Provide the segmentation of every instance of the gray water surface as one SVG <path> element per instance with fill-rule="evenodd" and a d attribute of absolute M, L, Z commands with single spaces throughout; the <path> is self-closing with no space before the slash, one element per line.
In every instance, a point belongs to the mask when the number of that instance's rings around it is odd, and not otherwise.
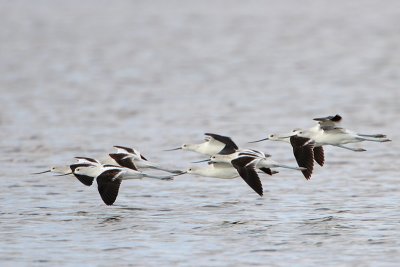
<path fill-rule="evenodd" d="M 400 104 L 400 1 L 174 1 L 4 1 L 0 3 L 0 149 L 1 172 L 0 177 L 0 262 L 1 266 L 272 266 L 397 266 L 400 261 L 400 152 Z M 290 146 L 283 143 L 265 142 L 251 145 L 246 142 L 265 137 L 269 133 L 287 132 L 297 127 L 312 127 L 314 117 L 337 114 L 343 115 L 343 126 L 364 133 L 385 133 L 392 139 L 391 143 L 362 143 L 353 146 L 368 149 L 362 153 L 327 147 L 325 167 L 315 167 L 313 178 L 308 182 L 297 171 L 283 170 L 273 177 L 263 176 L 264 197 L 258 197 L 241 179 L 223 180 L 186 175 L 178 177 L 173 181 L 142 180 L 124 181 L 115 205 L 109 207 L 102 203 L 95 186 L 86 188 L 71 176 L 30 175 L 54 165 L 70 163 L 74 156 L 102 157 L 116 145 L 134 146 L 153 161 L 183 169 L 189 168 L 191 161 L 203 159 L 200 155 L 184 151 L 162 152 L 186 142 L 200 142 L 207 131 L 231 136 L 239 146 L 260 149 L 272 155 L 275 160 L 290 165 L 295 164 Z"/>

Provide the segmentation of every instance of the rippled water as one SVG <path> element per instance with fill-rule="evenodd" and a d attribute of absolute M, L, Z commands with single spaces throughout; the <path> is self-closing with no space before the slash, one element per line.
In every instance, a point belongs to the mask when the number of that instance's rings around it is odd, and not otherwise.
<path fill-rule="evenodd" d="M 117 1 L 43 1 L 0 1 L 0 90 L 1 94 L 0 135 L 1 160 L 0 266 L 32 265 L 163 266 L 238 266 L 249 265 L 272 266 L 396 266 L 400 260 L 399 116 L 400 112 L 400 5 L 398 1 L 221 1 Z M 311 127 L 311 117 L 341 114 L 347 127 L 365 133 L 384 133 L 394 140 L 390 143 L 361 143 L 368 152 L 358 153 L 332 148 L 326 148 L 327 165 L 316 169 L 311 181 L 307 181 L 297 172 L 284 170 L 272 177 L 263 177 L 265 195 L 260 199 L 241 179 L 223 180 L 185 175 L 170 182 L 149 180 L 124 181 L 115 206 L 106 207 L 102 202 L 95 187 L 87 188 L 71 177 L 54 177 L 50 175 L 29 175 L 51 165 L 69 163 L 74 156 L 102 157 L 114 145 L 136 146 L 151 160 L 184 169 L 202 157 L 186 151 L 161 152 L 185 142 L 199 142 L 205 132 L 214 132 L 231 136 L 241 146 L 274 132 L 286 132 L 296 127 Z M 252 146 L 272 154 L 276 161 L 294 164 L 290 147 L 282 143 L 264 142 Z"/>

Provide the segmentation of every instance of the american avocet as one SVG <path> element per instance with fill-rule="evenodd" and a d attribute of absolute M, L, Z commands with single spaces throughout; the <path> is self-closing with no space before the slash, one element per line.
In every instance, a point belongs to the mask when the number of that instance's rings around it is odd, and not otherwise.
<path fill-rule="evenodd" d="M 263 157 L 267 156 L 262 152 L 257 150 L 251 149 L 240 149 L 234 142 L 230 137 L 224 136 L 223 137 L 224 143 L 226 143 L 228 148 L 230 149 L 226 149 L 226 148 L 218 153 L 211 156 L 210 159 L 198 161 L 192 163 L 198 163 L 208 161 L 208 162 L 217 163 L 225 163 L 231 165 L 232 165 L 232 160 L 236 158 L 241 154 L 246 153 L 254 154 L 256 156 Z M 277 171 L 274 171 L 269 168 L 265 168 L 261 167 L 260 170 L 270 175 L 272 175 L 278 173 Z M 219 140 L 222 140 L 221 136 L 218 136 Z"/>
<path fill-rule="evenodd" d="M 186 150 L 195 152 L 211 156 L 215 154 L 230 154 L 234 152 L 238 149 L 237 145 L 234 143 L 230 137 L 209 133 L 205 133 L 206 137 L 205 138 L 205 142 L 198 144 L 184 144 L 180 147 L 172 149 L 164 150 L 166 151 L 181 150 Z"/>
<path fill-rule="evenodd" d="M 317 147 L 314 141 L 308 138 L 299 137 L 293 134 L 296 134 L 292 132 L 287 134 L 271 134 L 266 138 L 260 140 L 249 142 L 254 143 L 264 141 L 264 140 L 279 141 L 285 142 L 291 144 L 296 161 L 299 167 L 306 167 L 306 170 L 301 171 L 306 179 L 310 179 L 312 174 L 314 165 L 313 161 L 315 160 L 321 167 L 324 163 L 324 152 L 322 146 Z"/>
<path fill-rule="evenodd" d="M 122 146 L 114 146 L 118 152 L 109 154 L 110 157 L 118 164 L 123 167 L 132 168 L 133 163 L 139 170 L 148 168 L 153 169 L 164 171 L 176 174 L 180 174 L 183 171 L 174 169 L 167 168 L 156 163 L 148 161 L 139 151 L 135 149 Z"/>
<path fill-rule="evenodd" d="M 355 132 L 338 126 L 339 122 L 343 119 L 339 114 L 334 116 L 330 116 L 319 118 L 315 118 L 314 120 L 318 121 L 318 125 L 314 127 L 307 130 L 297 130 L 293 131 L 297 134 L 297 136 L 309 138 L 313 140 L 320 145 L 330 145 L 352 150 L 353 151 L 365 151 L 364 149 L 360 150 L 360 149 L 351 148 L 342 145 L 350 143 L 356 143 L 364 141 L 383 142 L 387 142 L 392 140 L 386 138 L 386 135 L 380 134 L 360 134 Z"/>
<path fill-rule="evenodd" d="M 270 159 L 270 155 L 267 155 L 261 152 L 262 153 L 240 153 L 238 157 L 230 162 L 238 172 L 243 179 L 254 189 L 253 186 L 257 186 L 258 182 L 262 183 L 261 182 L 256 169 L 260 169 L 268 173 L 267 170 L 271 171 L 271 168 L 275 168 L 278 167 L 292 169 L 301 171 L 307 169 L 303 167 L 294 167 L 278 163 Z"/>
<path fill-rule="evenodd" d="M 202 176 L 217 178 L 224 179 L 232 179 L 236 178 L 240 176 L 238 172 L 231 164 L 218 162 L 209 162 L 207 167 L 199 168 L 201 167 L 194 167 L 187 169 L 186 173 L 192 174 L 196 174 Z M 261 182 L 258 177 L 244 177 L 243 179 L 255 192 L 261 196 L 263 195 L 263 191 Z"/>
<path fill-rule="evenodd" d="M 296 129 L 287 134 L 271 134 L 266 138 L 251 142 L 250 143 L 258 142 L 266 140 L 287 142 L 292 144 L 294 155 L 300 167 L 301 162 L 306 162 L 310 163 L 311 159 L 311 156 L 308 149 L 303 149 L 302 143 L 306 143 L 309 141 L 314 143 L 313 154 L 313 159 L 321 166 L 323 166 L 325 161 L 323 146 L 328 145 L 335 146 L 357 152 L 367 151 L 362 148 L 354 148 L 346 146 L 343 144 L 365 141 L 385 142 L 390 141 L 385 135 L 381 134 L 367 135 L 369 134 L 358 134 L 340 127 L 337 125 L 341 122 L 342 118 L 339 114 L 336 115 L 313 119 L 319 122 L 318 124 L 308 129 Z M 302 137 L 306 139 L 298 139 Z"/>
<path fill-rule="evenodd" d="M 88 173 L 88 169 L 84 167 L 77 167 L 74 171 L 74 175 L 78 175 L 91 176 L 93 180 L 95 178 L 97 182 L 99 194 L 106 205 L 112 205 L 115 201 L 118 195 L 120 185 L 123 180 L 134 179 L 151 178 L 161 180 L 171 180 L 174 178 L 171 176 L 156 176 L 150 175 L 137 171 L 131 169 L 123 168 L 115 166 L 96 166 L 92 168 L 100 173 L 95 173 L 93 169 L 90 175 Z M 92 176 L 91 175 L 96 174 L 96 176 Z"/>
<path fill-rule="evenodd" d="M 284 168 L 302 171 L 306 169 L 306 167 L 299 167 L 291 166 L 279 163 L 271 159 L 271 155 L 263 153 L 264 152 L 258 151 L 255 153 L 241 152 L 236 159 L 231 160 L 232 165 L 234 165 L 233 161 L 237 159 L 240 158 L 245 158 L 251 162 L 253 164 L 254 164 L 257 169 L 266 168 L 270 168 L 268 169 L 275 168 Z"/>
<path fill-rule="evenodd" d="M 83 167 L 88 167 L 96 165 L 101 165 L 101 163 L 97 160 L 91 158 L 85 157 L 76 157 L 74 158 L 78 161 L 77 162 L 69 165 L 58 166 L 54 166 L 52 167 L 48 170 L 36 173 L 32 173 L 35 174 L 52 173 L 57 174 L 62 176 L 67 175 L 73 174 L 73 170 L 78 167 L 82 166 Z M 75 175 L 76 178 L 84 184 L 86 185 L 90 185 L 92 184 L 91 180 L 84 177 L 79 177 Z"/>

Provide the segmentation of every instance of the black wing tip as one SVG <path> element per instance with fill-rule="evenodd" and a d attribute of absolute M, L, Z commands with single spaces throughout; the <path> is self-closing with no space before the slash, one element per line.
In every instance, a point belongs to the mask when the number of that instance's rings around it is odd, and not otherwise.
<path fill-rule="evenodd" d="M 294 156 L 299 167 L 302 167 L 307 169 L 301 171 L 304 177 L 308 180 L 310 179 L 313 171 L 314 165 L 314 143 L 304 143 L 301 145 L 293 145 L 292 140 L 291 138 L 291 144 L 292 142 Z M 302 143 L 301 140 L 296 140 L 296 142 Z"/>
<path fill-rule="evenodd" d="M 125 158 L 130 155 L 122 153 L 110 153 L 109 156 L 118 164 L 123 167 L 135 170 L 138 170 L 134 162 L 129 158 Z"/>
<path fill-rule="evenodd" d="M 83 175 L 73 173 L 76 178 L 84 185 L 87 186 L 91 186 L 93 184 L 94 178 L 94 177 Z"/>
<path fill-rule="evenodd" d="M 325 121 L 329 120 L 334 122 L 338 122 L 342 120 L 342 118 L 339 114 L 335 114 L 337 115 L 324 117 L 315 118 L 312 120 L 319 121 Z"/>
<path fill-rule="evenodd" d="M 249 156 L 241 156 L 231 161 L 231 164 L 236 168 L 242 168 L 244 167 L 254 160 L 254 158 Z"/>
<path fill-rule="evenodd" d="M 290 137 L 290 142 L 293 148 L 294 147 L 312 146 L 314 145 L 314 143 L 310 138 L 302 137 L 295 135 Z"/>
<path fill-rule="evenodd" d="M 95 163 L 99 163 L 99 161 L 93 158 L 87 157 L 82 157 L 78 156 L 73 158 L 80 160 L 78 159 L 83 159 L 88 161 L 91 162 Z"/>
<path fill-rule="evenodd" d="M 124 146 L 116 145 L 113 146 L 113 147 L 118 149 L 122 149 L 125 150 L 130 153 L 134 153 L 134 150 L 132 148 Z"/>
<path fill-rule="evenodd" d="M 113 197 L 109 197 L 108 195 L 100 194 L 101 197 L 103 201 L 107 206 L 111 206 L 115 203 L 117 196 L 115 198 Z"/>
<path fill-rule="evenodd" d="M 232 137 L 211 133 L 206 133 L 203 135 L 209 136 L 220 142 L 224 143 L 226 146 L 220 153 L 226 149 L 225 154 L 228 154 L 228 151 L 233 151 L 230 153 L 234 153 L 237 149 L 239 149 L 235 142 L 230 138 Z"/>
<path fill-rule="evenodd" d="M 324 165 L 325 161 L 324 151 L 322 146 L 318 146 L 320 147 L 314 147 L 313 151 L 314 159 L 321 167 Z"/>
<path fill-rule="evenodd" d="M 239 174 L 242 178 L 258 195 L 263 196 L 263 189 L 261 181 L 256 171 L 253 166 L 249 166 L 245 167 L 236 165 L 233 165 L 237 170 Z"/>
<path fill-rule="evenodd" d="M 260 170 L 269 175 L 273 175 L 274 174 L 270 168 L 267 168 L 264 167 L 260 168 Z"/>
<path fill-rule="evenodd" d="M 116 200 L 118 195 L 121 182 L 121 180 L 119 179 L 115 179 L 116 175 L 121 171 L 118 169 L 110 169 L 105 171 L 97 177 L 98 189 L 98 191 L 104 203 L 109 206 L 114 204 Z"/>

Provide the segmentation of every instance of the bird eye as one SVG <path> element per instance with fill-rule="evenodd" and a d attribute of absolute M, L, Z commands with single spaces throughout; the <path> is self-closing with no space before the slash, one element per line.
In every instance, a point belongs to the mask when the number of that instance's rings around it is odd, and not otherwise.
<path fill-rule="evenodd" d="M 184 147 L 184 148 L 188 146 L 185 144 L 183 144 L 182 147 Z"/>
<path fill-rule="evenodd" d="M 270 137 L 274 137 L 276 135 L 272 134 L 271 133 Z"/>

